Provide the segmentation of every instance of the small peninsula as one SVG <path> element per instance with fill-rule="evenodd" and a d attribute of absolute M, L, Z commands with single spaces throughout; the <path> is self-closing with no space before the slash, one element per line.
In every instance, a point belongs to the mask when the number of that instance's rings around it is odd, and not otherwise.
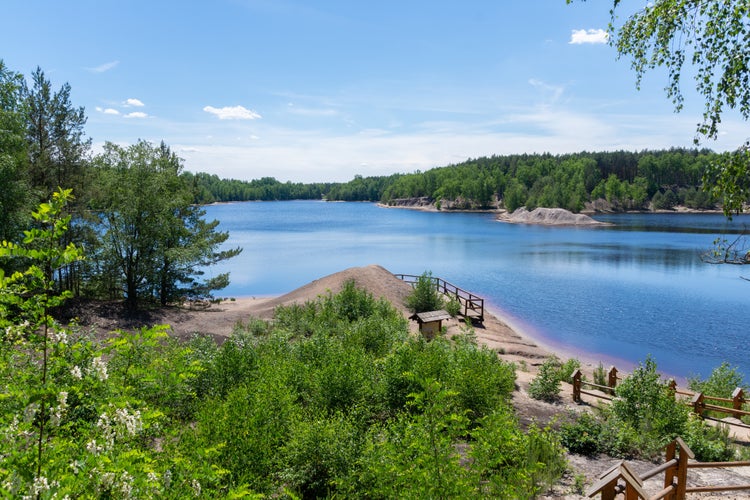
<path fill-rule="evenodd" d="M 539 207 L 530 212 L 525 207 L 521 207 L 511 213 L 506 212 L 498 215 L 497 220 L 502 222 L 518 224 L 531 224 L 555 226 L 590 226 L 609 225 L 606 223 L 598 221 L 584 214 L 576 214 L 561 208 L 547 208 Z"/>

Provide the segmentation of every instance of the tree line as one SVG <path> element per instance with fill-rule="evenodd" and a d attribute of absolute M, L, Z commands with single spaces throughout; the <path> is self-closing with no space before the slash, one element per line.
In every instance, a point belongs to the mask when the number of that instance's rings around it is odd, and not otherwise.
<path fill-rule="evenodd" d="M 245 181 L 221 179 L 215 175 L 186 173 L 198 190 L 200 203 L 256 200 L 325 199 L 333 201 L 363 201 L 389 203 L 399 199 L 425 197 L 433 199 L 438 207 L 458 209 L 488 209 L 500 206 L 512 211 L 519 207 L 558 207 L 578 212 L 591 203 L 594 209 L 621 210 L 671 209 L 678 204 L 697 209 L 714 209 L 720 200 L 703 189 L 703 178 L 707 168 L 723 156 L 706 149 L 672 149 L 665 150 L 591 152 L 557 155 L 541 154 L 496 155 L 471 159 L 461 163 L 407 174 L 398 173 L 387 176 L 355 176 L 351 181 L 343 183 L 283 183 L 273 178 Z"/>
<path fill-rule="evenodd" d="M 387 177 L 356 178 L 348 183 L 334 186 L 328 193 L 328 199 L 377 201 L 388 203 L 400 198 L 431 197 L 439 207 L 461 209 L 486 209 L 501 206 L 511 211 L 521 206 L 531 209 L 538 207 L 560 207 L 576 212 L 583 210 L 587 204 L 605 201 L 606 210 L 670 209 L 679 204 L 698 209 L 714 208 L 718 200 L 702 189 L 704 171 L 719 155 L 705 149 L 671 149 L 655 151 L 629 152 L 586 152 L 560 155 L 542 154 L 496 155 L 468 160 L 462 163 L 409 174 L 400 174 Z"/>

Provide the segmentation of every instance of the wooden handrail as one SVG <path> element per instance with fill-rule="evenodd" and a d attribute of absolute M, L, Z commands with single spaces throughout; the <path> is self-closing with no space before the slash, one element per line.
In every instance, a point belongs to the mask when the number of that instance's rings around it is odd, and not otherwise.
<path fill-rule="evenodd" d="M 462 316 L 484 322 L 484 299 L 468 291 L 462 289 L 438 277 L 430 276 L 431 281 L 434 283 L 438 291 L 447 296 L 451 296 L 455 298 L 463 308 Z M 422 276 L 406 274 L 394 274 L 394 276 L 414 286 Z"/>
<path fill-rule="evenodd" d="M 675 396 L 690 396 L 691 400 L 688 404 L 696 414 L 702 416 L 706 411 L 710 411 L 727 414 L 739 419 L 744 416 L 750 416 L 750 410 L 744 410 L 742 406 L 746 404 L 743 388 L 737 388 L 733 391 L 732 398 L 713 396 L 678 389 L 675 380 L 671 379 L 668 383 L 668 387 L 674 392 Z M 617 384 L 617 380 L 621 380 L 616 369 L 613 365 L 608 374 L 608 386 L 597 384 L 583 380 L 579 370 L 573 374 L 571 381 L 573 388 L 573 402 L 581 402 L 580 395 L 585 394 L 602 399 L 612 399 L 604 395 L 582 391 L 583 385 L 613 394 Z M 714 405 L 706 402 L 707 400 L 732 404 L 732 407 Z M 580 373 L 577 380 L 576 373 Z"/>
<path fill-rule="evenodd" d="M 677 500 L 684 500 L 687 493 L 710 492 L 722 492 L 750 490 L 750 484 L 742 485 L 726 485 L 722 486 L 710 485 L 694 487 L 687 487 L 687 469 L 704 468 L 750 467 L 750 461 L 718 462 L 689 462 L 694 459 L 694 454 L 679 436 L 667 446 L 665 456 L 666 462 L 641 475 L 635 474 L 623 460 L 601 475 L 599 480 L 587 491 L 587 496 L 592 497 L 599 495 L 603 499 L 613 499 L 617 494 L 625 493 L 625 500 L 647 499 L 654 500 L 665 498 Z M 643 489 L 643 482 L 663 472 L 665 473 L 664 488 L 651 497 Z"/>

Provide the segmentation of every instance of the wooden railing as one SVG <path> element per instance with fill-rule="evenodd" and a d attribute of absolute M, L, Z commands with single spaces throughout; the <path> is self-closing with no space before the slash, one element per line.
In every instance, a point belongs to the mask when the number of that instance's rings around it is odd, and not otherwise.
<path fill-rule="evenodd" d="M 618 371 L 613 365 L 607 374 L 607 386 L 590 382 L 583 380 L 583 375 L 580 369 L 575 371 L 572 376 L 573 394 L 573 400 L 578 403 L 582 402 L 581 395 L 584 394 L 602 399 L 611 400 L 618 381 Z M 602 393 L 595 393 L 583 390 L 584 385 L 595 389 L 599 389 Z"/>
<path fill-rule="evenodd" d="M 664 463 L 641 475 L 636 474 L 623 460 L 601 475 L 598 481 L 586 492 L 587 496 L 592 498 L 598 496 L 604 500 L 612 500 L 619 494 L 624 494 L 625 500 L 647 499 L 652 500 L 666 499 L 683 500 L 688 493 L 722 492 L 750 490 L 750 484 L 688 487 L 688 469 L 700 468 L 750 467 L 750 462 L 689 462 L 694 458 L 694 454 L 681 439 L 677 438 L 674 442 L 667 446 Z M 649 495 L 644 488 L 645 481 L 656 476 L 664 472 L 664 488 L 653 495 Z"/>
<path fill-rule="evenodd" d="M 743 410 L 745 401 L 743 388 L 736 388 L 730 398 L 717 397 L 678 389 L 675 380 L 670 380 L 669 385 L 677 398 L 690 399 L 687 403 L 696 414 L 705 417 L 709 412 L 713 412 L 732 416 L 738 419 L 744 416 L 750 415 L 750 411 Z M 608 385 L 597 384 L 583 380 L 583 373 L 578 369 L 572 376 L 573 394 L 573 400 L 578 403 L 582 402 L 581 395 L 586 395 L 600 399 L 611 400 L 620 377 L 616 368 L 612 366 L 607 375 Z M 714 403 L 731 403 L 732 407 L 722 406 Z M 601 392 L 591 392 L 583 388 L 592 388 Z"/>
<path fill-rule="evenodd" d="M 484 299 L 458 287 L 438 277 L 430 277 L 438 292 L 450 298 L 457 300 L 461 306 L 461 310 L 460 314 L 465 317 L 480 322 L 484 322 Z M 395 274 L 393 275 L 415 287 L 421 276 L 405 274 Z"/>

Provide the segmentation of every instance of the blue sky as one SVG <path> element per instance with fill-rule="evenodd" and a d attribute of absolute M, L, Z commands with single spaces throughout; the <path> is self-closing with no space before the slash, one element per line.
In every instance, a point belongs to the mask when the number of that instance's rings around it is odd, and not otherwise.
<path fill-rule="evenodd" d="M 205 0 L 4 0 L 0 57 L 10 69 L 27 75 L 39 65 L 56 88 L 68 81 L 74 105 L 85 107 L 88 118 L 86 130 L 98 152 L 105 140 L 127 145 L 141 139 L 166 142 L 184 160 L 186 170 L 214 173 L 224 178 L 250 179 L 271 176 L 283 181 L 347 181 L 354 177 L 412 172 L 494 154 L 625 150 L 690 147 L 703 103 L 690 92 L 684 111 L 676 115 L 663 90 L 667 80 L 660 71 L 647 75 L 638 91 L 628 60 L 620 60 L 599 34 L 609 21 L 609 1 L 576 2 L 567 6 L 564 0 L 490 1 L 397 1 Z M 719 141 L 704 144 L 716 150 L 733 149 L 746 140 L 746 123 L 727 114 Z M 622 14 L 644 5 L 646 1 L 624 0 Z"/>

